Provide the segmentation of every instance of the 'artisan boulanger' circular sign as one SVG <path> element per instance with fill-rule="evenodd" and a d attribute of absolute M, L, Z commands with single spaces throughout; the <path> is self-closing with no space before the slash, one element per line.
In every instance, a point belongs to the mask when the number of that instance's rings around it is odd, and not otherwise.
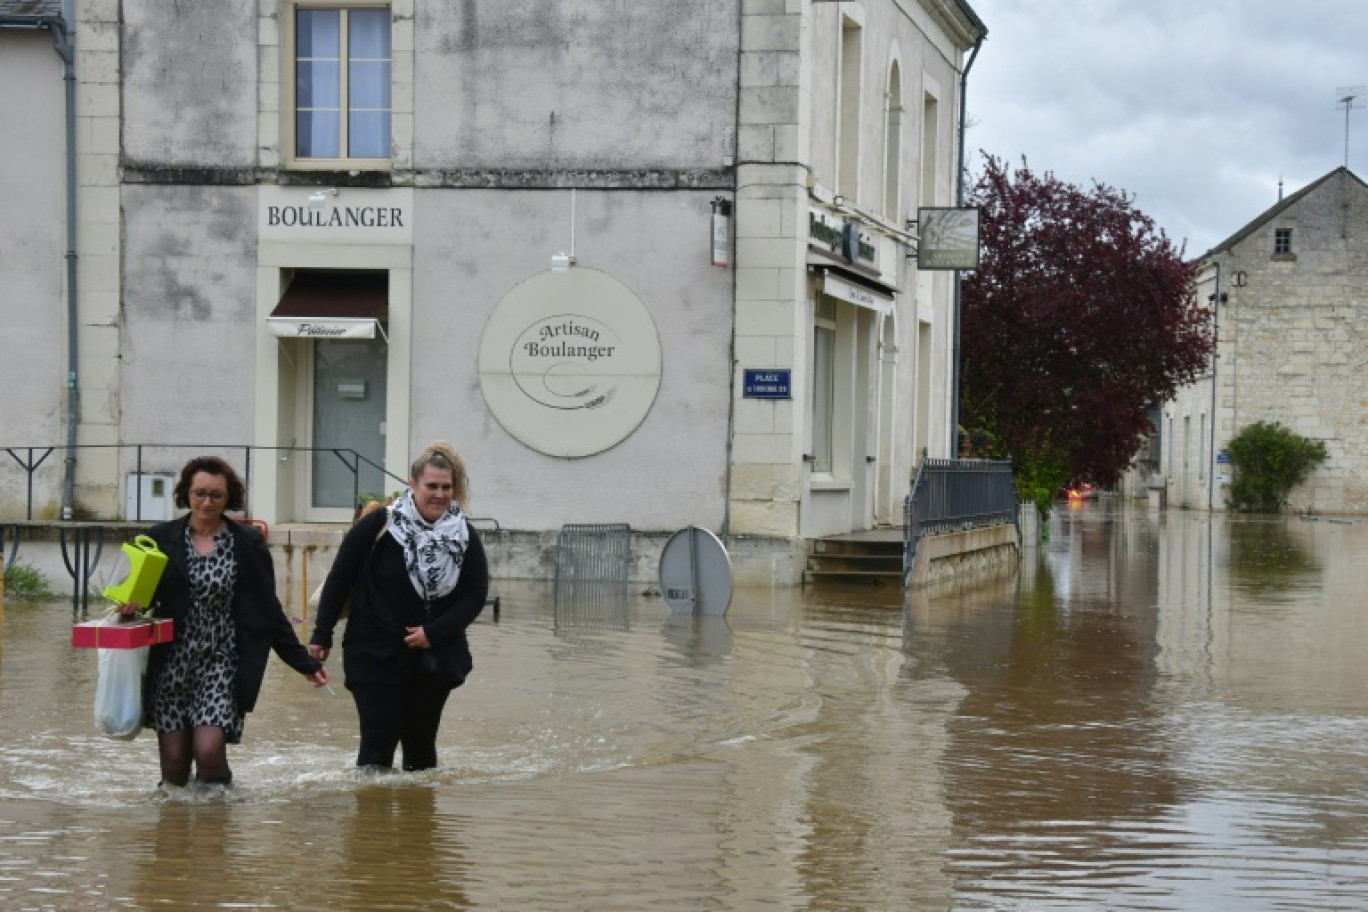
<path fill-rule="evenodd" d="M 515 438 L 539 452 L 562 457 L 583 457 L 609 449 L 631 434 L 646 416 L 658 391 L 661 373 L 661 351 L 658 331 L 645 305 L 631 290 L 604 272 L 574 266 L 568 270 L 537 273 L 517 285 L 497 304 L 484 327 L 479 354 L 479 375 L 485 399 L 497 420 Z"/>

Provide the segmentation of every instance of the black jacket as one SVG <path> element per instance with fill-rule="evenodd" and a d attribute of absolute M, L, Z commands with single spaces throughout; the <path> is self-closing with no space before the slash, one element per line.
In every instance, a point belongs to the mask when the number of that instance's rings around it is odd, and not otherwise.
<path fill-rule="evenodd" d="M 254 709 L 265 672 L 268 654 L 271 649 L 297 672 L 310 675 L 322 667 L 300 643 L 276 594 L 273 562 L 264 539 L 255 528 L 223 518 L 231 531 L 237 566 L 237 582 L 232 602 L 239 662 L 233 686 L 238 708 L 245 713 Z M 185 541 L 188 516 L 153 526 L 147 533 L 169 558 L 153 597 L 154 617 L 173 619 L 175 637 L 182 636 L 191 599 Z M 172 644 L 152 646 L 145 681 L 144 714 L 150 714 L 151 698 Z"/>
<path fill-rule="evenodd" d="M 345 675 L 349 683 L 372 683 L 381 678 L 380 666 L 398 654 L 403 661 L 416 660 L 421 650 L 412 650 L 403 643 L 407 627 L 422 626 L 433 650 L 441 652 L 467 675 L 473 666 L 465 630 L 483 610 L 488 590 L 488 569 L 482 542 L 473 526 L 469 526 L 469 540 L 456 587 L 447 595 L 428 604 L 417 592 L 408 577 L 400 544 L 384 530 L 388 512 L 378 509 L 357 521 L 345 536 L 323 586 L 311 644 L 332 648 L 333 630 L 349 593 L 353 604 L 342 642 Z"/>

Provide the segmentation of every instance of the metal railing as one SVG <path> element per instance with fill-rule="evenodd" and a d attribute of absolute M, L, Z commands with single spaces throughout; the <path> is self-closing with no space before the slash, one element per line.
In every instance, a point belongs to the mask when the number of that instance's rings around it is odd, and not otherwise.
<path fill-rule="evenodd" d="M 557 627 L 593 627 L 626 628 L 628 603 L 627 590 L 631 567 L 631 527 L 626 524 L 564 524 L 558 533 L 554 597 Z"/>
<path fill-rule="evenodd" d="M 903 572 L 905 585 L 912 569 L 920 542 L 925 536 L 1009 523 L 1018 527 L 1018 495 L 1013 482 L 1011 460 L 931 459 L 924 452 L 910 491 L 904 502 L 904 535 Z"/>
<path fill-rule="evenodd" d="M 82 444 L 78 445 L 18 446 L 0 446 L 26 474 L 26 507 L 24 523 L 0 520 L 0 572 L 14 566 L 25 525 L 32 526 L 35 475 L 54 451 L 66 451 L 70 460 L 76 450 L 132 450 L 132 461 L 119 464 L 119 472 L 130 471 L 139 480 L 144 477 L 150 450 L 154 470 L 175 476 L 186 459 L 183 455 L 172 457 L 165 450 L 219 455 L 232 461 L 241 452 L 241 464 L 236 466 L 247 490 L 243 513 L 250 518 L 251 477 L 254 453 L 333 453 L 352 473 L 353 503 L 359 502 L 361 466 L 370 466 L 404 487 L 408 482 L 350 448 L 269 447 L 249 445 L 159 444 Z M 107 531 L 104 524 L 115 521 L 116 517 L 87 516 L 78 521 L 67 518 L 55 523 L 63 561 L 73 583 L 72 599 L 73 613 L 85 613 L 88 609 L 91 581 L 101 556 Z M 133 516 L 124 517 L 125 521 L 143 522 L 142 483 L 135 484 Z M 498 530 L 497 521 L 471 517 L 471 521 Z M 495 598 L 495 615 L 497 620 L 499 605 Z"/>
<path fill-rule="evenodd" d="M 125 443 L 121 444 L 95 444 L 32 446 L 6 446 L 2 449 L 26 472 L 26 520 L 32 521 L 35 474 L 54 451 L 105 450 L 132 451 L 133 458 L 127 471 L 139 478 L 147 474 L 144 469 L 146 452 L 175 451 L 227 455 L 241 454 L 240 473 L 247 491 L 247 501 L 244 505 L 244 513 L 251 517 L 250 504 L 251 478 L 254 453 L 332 453 L 351 472 L 354 504 L 360 498 L 360 474 L 363 465 L 375 469 L 402 487 L 407 484 L 407 480 L 388 471 L 382 466 L 352 449 L 337 447 L 274 447 L 250 445 Z M 142 485 L 138 484 L 135 491 L 133 515 L 124 519 L 141 522 L 143 516 Z M 159 470 L 176 475 L 185 459 L 158 460 Z M 384 492 L 373 492 L 383 496 Z"/>

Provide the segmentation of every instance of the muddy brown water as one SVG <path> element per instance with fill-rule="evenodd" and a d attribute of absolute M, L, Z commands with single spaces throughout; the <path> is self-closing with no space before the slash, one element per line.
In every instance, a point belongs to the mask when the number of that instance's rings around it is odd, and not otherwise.
<path fill-rule="evenodd" d="M 95 655 L 68 647 L 68 605 L 6 603 L 0 643 L 0 909 L 775 909 L 1368 909 L 1367 522 L 1226 519 L 1119 509 L 1102 500 L 1060 508 L 1048 543 L 1028 555 L 1013 580 L 915 596 L 871 588 L 739 590 L 726 619 L 669 619 L 659 599 L 635 598 L 615 616 L 556 615 L 549 585 L 499 583 L 503 618 L 472 627 L 477 672 L 448 705 L 435 772 L 378 776 L 353 770 L 354 714 L 346 692 L 315 691 L 277 661 L 232 761 L 239 785 L 226 793 L 158 792 L 154 737 L 111 742 L 92 728 Z"/>

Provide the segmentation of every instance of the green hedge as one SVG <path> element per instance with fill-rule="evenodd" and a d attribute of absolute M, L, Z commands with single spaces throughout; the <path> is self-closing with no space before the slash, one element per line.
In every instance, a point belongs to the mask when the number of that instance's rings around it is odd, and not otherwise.
<path fill-rule="evenodd" d="M 1227 492 L 1227 504 L 1232 509 L 1244 512 L 1281 513 L 1291 490 L 1306 480 L 1314 468 L 1327 460 L 1327 451 L 1324 442 L 1307 439 L 1276 422 L 1270 423 L 1260 421 L 1246 427 L 1230 441 L 1228 448 L 1233 471 L 1232 480 Z"/>

